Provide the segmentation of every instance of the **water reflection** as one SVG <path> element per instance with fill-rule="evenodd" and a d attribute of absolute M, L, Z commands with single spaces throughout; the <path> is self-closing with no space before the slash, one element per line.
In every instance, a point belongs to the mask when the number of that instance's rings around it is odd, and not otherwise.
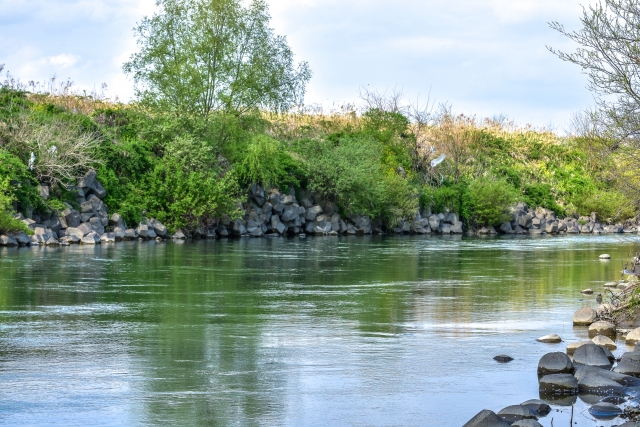
<path fill-rule="evenodd" d="M 595 297 L 584 297 L 578 291 L 615 279 L 632 246 L 612 237 L 519 238 L 477 239 L 376 236 L 361 238 L 249 239 L 172 243 L 126 243 L 93 247 L 0 249 L 0 408 L 0 425 L 191 425 L 196 426 L 461 425 L 482 408 L 497 410 L 538 396 L 535 365 L 542 353 L 563 350 L 565 345 L 538 344 L 534 339 L 547 333 L 559 333 L 565 341 L 578 340 L 585 331 L 572 329 L 571 314 L 582 305 L 595 305 Z M 492 356 L 505 353 L 516 359 L 507 365 L 497 365 Z M 611 253 L 613 262 L 599 263 L 599 253 Z M 556 412 L 555 420 L 562 420 L 564 412 Z"/>

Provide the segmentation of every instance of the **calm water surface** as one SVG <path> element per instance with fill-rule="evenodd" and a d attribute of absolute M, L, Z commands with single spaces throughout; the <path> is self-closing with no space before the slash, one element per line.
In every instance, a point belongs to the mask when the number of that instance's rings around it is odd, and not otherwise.
<path fill-rule="evenodd" d="M 460 426 L 483 408 L 495 410 L 538 396 L 536 369 L 538 359 L 548 351 L 563 351 L 568 341 L 586 339 L 586 328 L 572 328 L 571 317 L 576 308 L 595 304 L 595 298 L 578 293 L 587 286 L 601 291 L 603 282 L 620 278 L 619 273 L 633 246 L 630 241 L 615 237 L 500 238 L 371 237 L 365 238 L 250 239 L 164 243 L 125 243 L 92 247 L 0 249 L 0 426 Z M 554 411 L 540 422 L 546 426 L 569 425 L 570 406 L 554 406 Z M 575 426 L 612 425 L 621 421 L 595 423 L 579 398 L 575 406 Z M 548 333 L 559 333 L 566 342 L 554 345 L 538 343 L 534 339 Z M 501 353 L 516 358 L 511 364 L 499 364 L 491 359 Z M 598 254 L 611 253 L 612 262 L 599 262 Z M 620 342 L 617 355 L 627 348 Z"/>

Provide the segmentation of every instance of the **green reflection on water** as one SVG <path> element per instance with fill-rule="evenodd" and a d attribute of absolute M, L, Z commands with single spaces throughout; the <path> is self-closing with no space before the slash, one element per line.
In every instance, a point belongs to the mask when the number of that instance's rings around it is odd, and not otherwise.
<path fill-rule="evenodd" d="M 399 379 L 393 359 L 403 357 L 421 367 L 428 361 L 427 346 L 411 336 L 454 338 L 438 350 L 453 357 L 459 352 L 455 339 L 502 333 L 498 328 L 479 333 L 473 324 L 509 321 L 519 327 L 525 313 L 529 320 L 548 321 L 545 311 L 595 302 L 576 293 L 584 288 L 602 289 L 600 284 L 616 278 L 632 244 L 609 238 L 519 239 L 399 238 L 370 237 L 366 238 L 252 239 L 174 243 L 127 243 L 89 247 L 0 250 L 0 292 L 2 359 L 6 362 L 0 376 L 18 378 L 18 384 L 30 384 L 31 378 L 15 366 L 28 360 L 27 374 L 46 373 L 54 364 L 89 379 L 82 390 L 65 378 L 53 377 L 38 386 L 57 408 L 35 406 L 36 397 L 9 388 L 0 403 L 7 422 L 34 419 L 49 412 L 70 420 L 72 424 L 147 425 L 322 425 L 334 409 L 338 426 L 356 415 L 366 425 L 384 425 L 379 416 L 380 397 L 375 389 L 363 394 L 358 384 L 369 381 L 357 372 L 380 372 L 382 385 Z M 353 412 L 314 390 L 338 390 L 359 412 Z M 396 405 L 399 414 L 423 409 L 410 400 Z M 73 367 L 88 363 L 88 370 L 108 369 L 107 379 Z M 59 402 L 68 391 L 78 395 L 67 411 Z M 106 406 L 83 417 L 76 409 L 98 404 Z M 315 412 L 309 412 L 309 394 L 319 397 Z M 610 252 L 613 262 L 598 262 L 599 253 Z M 416 369 L 416 380 L 434 374 Z M 429 411 L 415 421 L 429 424 Z M 400 380 L 411 389 L 411 374 Z M 458 325 L 441 331 L 437 325 Z M 433 397 L 427 388 L 421 393 Z"/>

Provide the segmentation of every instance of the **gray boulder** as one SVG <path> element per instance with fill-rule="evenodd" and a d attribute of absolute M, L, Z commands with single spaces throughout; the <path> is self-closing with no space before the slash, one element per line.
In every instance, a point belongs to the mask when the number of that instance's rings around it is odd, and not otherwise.
<path fill-rule="evenodd" d="M 592 343 L 583 345 L 576 349 L 573 355 L 574 364 L 578 364 L 592 366 L 607 369 L 611 369 L 611 363 L 603 348 L 595 344 Z"/>
<path fill-rule="evenodd" d="M 144 238 L 151 237 L 149 236 L 150 232 L 149 227 L 145 224 L 140 224 L 136 230 L 136 234 L 140 237 Z"/>
<path fill-rule="evenodd" d="M 310 208 L 306 211 L 305 219 L 308 221 L 313 221 L 317 218 L 316 217 L 322 214 L 322 208 L 317 205 Z"/>
<path fill-rule="evenodd" d="M 83 177 L 77 179 L 77 186 L 81 188 L 86 189 L 85 194 L 90 189 L 94 187 L 95 185 L 96 172 L 92 169 L 87 172 Z"/>
<path fill-rule="evenodd" d="M 16 241 L 19 245 L 27 245 L 31 243 L 31 239 L 27 236 L 25 232 L 21 232 L 12 236 Z"/>
<path fill-rule="evenodd" d="M 574 376 L 570 374 L 552 374 L 544 376 L 540 379 L 539 386 L 540 392 L 544 394 L 571 395 L 577 394 L 578 390 L 578 382 Z"/>
<path fill-rule="evenodd" d="M 97 233 L 93 232 L 85 236 L 81 239 L 80 244 L 87 245 L 92 245 L 99 244 L 100 242 L 100 237 Z"/>
<path fill-rule="evenodd" d="M 610 403 L 604 402 L 600 402 L 589 408 L 589 413 L 593 416 L 597 418 L 612 418 L 618 416 L 624 412 L 617 406 Z"/>
<path fill-rule="evenodd" d="M 597 318 L 597 314 L 595 310 L 591 308 L 585 307 L 578 310 L 574 313 L 573 320 L 573 324 L 577 326 L 588 326 L 592 324 Z"/>
<path fill-rule="evenodd" d="M 135 230 L 133 229 L 129 229 L 125 230 L 125 238 L 124 236 L 123 240 L 133 240 L 137 238 L 137 235 Z"/>
<path fill-rule="evenodd" d="M 0 246 L 18 246 L 18 242 L 17 241 L 14 237 L 6 235 L 0 235 Z"/>
<path fill-rule="evenodd" d="M 462 222 L 458 220 L 453 223 L 450 230 L 452 234 L 462 234 L 463 232 L 463 224 Z"/>
<path fill-rule="evenodd" d="M 500 231 L 506 234 L 514 234 L 514 231 L 511 225 L 511 223 L 507 222 L 504 223 L 500 225 Z"/>
<path fill-rule="evenodd" d="M 542 400 L 538 399 L 530 399 L 520 404 L 526 407 L 539 417 L 545 417 L 551 411 L 551 407 L 547 403 Z"/>
<path fill-rule="evenodd" d="M 640 377 L 640 351 L 634 351 L 632 352 L 626 352 L 622 355 L 618 364 L 613 370 L 614 372 L 635 377 Z"/>
<path fill-rule="evenodd" d="M 125 226 L 123 218 L 117 213 L 113 213 L 115 214 L 112 214 L 109 220 L 109 225 L 115 227 L 123 227 Z"/>
<path fill-rule="evenodd" d="M 552 374 L 556 374 L 567 373 L 571 374 L 575 371 L 572 361 L 565 353 L 559 352 L 553 352 L 544 355 L 540 360 L 538 366 L 538 375 L 542 376 Z"/>
<path fill-rule="evenodd" d="M 106 195 L 107 193 L 103 186 L 96 179 L 94 187 L 91 192 L 97 196 L 98 198 L 102 199 L 107 196 Z"/>
<path fill-rule="evenodd" d="M 610 338 L 615 338 L 617 333 L 616 326 L 612 323 L 608 321 L 596 321 L 590 325 L 588 331 L 590 339 L 598 335 L 602 335 L 606 336 Z"/>
<path fill-rule="evenodd" d="M 509 427 L 510 425 L 496 414 L 492 411 L 488 410 L 483 410 L 476 414 L 473 418 L 463 425 L 463 427 Z"/>
<path fill-rule="evenodd" d="M 167 232 L 167 227 L 155 218 L 153 218 L 148 221 L 152 224 L 151 225 L 156 235 L 162 237 L 166 236 Z"/>
<path fill-rule="evenodd" d="M 428 219 L 429 225 L 432 231 L 433 230 L 438 230 L 440 226 L 440 220 L 439 216 L 435 215 L 431 215 Z"/>
<path fill-rule="evenodd" d="M 68 227 L 77 227 L 80 225 L 81 221 L 81 216 L 79 212 L 66 208 L 62 213 Z"/>
<path fill-rule="evenodd" d="M 499 411 L 497 415 L 508 423 L 511 424 L 516 421 L 524 419 L 536 419 L 536 416 L 528 407 L 520 405 L 511 405 Z"/>
<path fill-rule="evenodd" d="M 100 237 L 100 241 L 103 243 L 115 243 L 116 241 L 116 237 L 114 233 L 108 232 L 109 233 L 105 233 L 101 236 Z"/>
<path fill-rule="evenodd" d="M 510 425 L 512 426 L 510 427 L 543 427 L 537 420 L 533 419 L 522 419 L 524 420 L 519 420 Z"/>

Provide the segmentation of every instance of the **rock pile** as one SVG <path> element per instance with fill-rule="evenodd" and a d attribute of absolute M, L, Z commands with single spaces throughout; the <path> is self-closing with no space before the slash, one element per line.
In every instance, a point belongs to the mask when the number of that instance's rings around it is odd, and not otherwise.
<path fill-rule="evenodd" d="M 35 214 L 30 218 L 25 218 L 20 214 L 16 217 L 24 222 L 26 226 L 33 230 L 34 234 L 30 237 L 23 233 L 12 235 L 0 236 L 0 246 L 39 245 L 56 246 L 74 244 L 88 244 L 92 245 L 125 240 L 167 238 L 167 227 L 153 218 L 144 220 L 136 229 L 127 228 L 121 216 L 116 213 L 109 216 L 106 205 L 102 201 L 106 195 L 106 191 L 97 179 L 95 171 L 91 170 L 84 176 L 78 179 L 76 185 L 69 188 L 74 194 L 80 209 L 76 210 L 70 204 L 66 204 L 66 209 L 48 216 Z M 43 187 L 40 194 L 47 195 L 49 190 Z"/>
<path fill-rule="evenodd" d="M 76 186 L 69 187 L 75 195 L 79 211 L 67 204 L 66 209 L 49 216 L 35 214 L 28 218 L 19 217 L 35 234 L 30 238 L 23 234 L 0 237 L 0 246 L 35 244 L 46 245 L 65 245 L 73 243 L 91 244 L 124 240 L 166 238 L 182 239 L 186 238 L 259 237 L 274 237 L 288 235 L 360 235 L 388 233 L 393 234 L 461 234 L 465 231 L 462 222 L 456 213 L 446 211 L 442 213 L 417 212 L 413 219 L 400 221 L 394 228 L 382 230 L 382 223 L 362 215 L 349 215 L 342 217 L 334 204 L 315 200 L 312 194 L 303 195 L 299 201 L 293 189 L 283 193 L 275 189 L 267 192 L 261 186 L 253 184 L 250 188 L 247 200 L 241 207 L 242 217 L 236 220 L 221 220 L 209 226 L 190 231 L 182 230 L 169 237 L 165 226 L 153 218 L 146 219 L 135 228 L 127 228 L 122 218 L 116 213 L 109 216 L 103 200 L 107 192 L 96 178 L 96 174 L 93 170 L 77 180 Z M 539 208 L 531 211 L 523 202 L 514 207 L 510 221 L 502 224 L 497 231 L 494 227 L 468 228 L 466 234 L 492 235 L 501 234 L 566 234 L 636 233 L 637 229 L 631 222 L 618 225 L 603 225 L 598 222 L 596 213 L 586 217 L 569 217 L 559 220 L 551 210 Z M 48 197 L 49 189 L 42 185 L 40 191 L 43 197 Z"/>
<path fill-rule="evenodd" d="M 514 209 L 510 221 L 502 224 L 499 229 L 502 233 L 509 234 L 530 234 L 534 235 L 555 234 L 594 234 L 617 233 L 638 233 L 638 228 L 631 222 L 627 222 L 623 224 L 609 225 L 604 225 L 598 221 L 598 217 L 596 213 L 592 213 L 591 216 L 570 216 L 563 219 L 557 218 L 555 213 L 549 209 L 539 208 L 531 211 L 525 203 L 518 203 Z"/>

